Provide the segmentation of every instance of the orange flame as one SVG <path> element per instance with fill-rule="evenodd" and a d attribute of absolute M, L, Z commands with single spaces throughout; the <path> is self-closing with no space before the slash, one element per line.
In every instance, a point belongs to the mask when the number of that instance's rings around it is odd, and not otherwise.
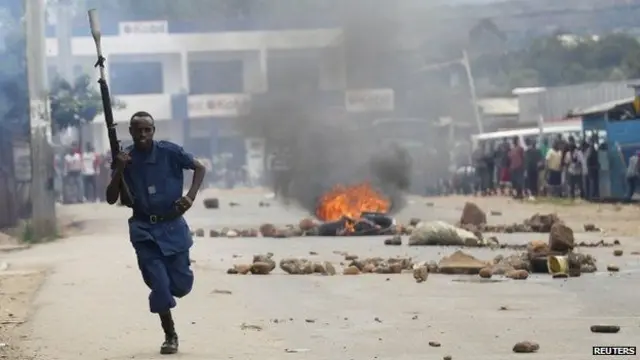
<path fill-rule="evenodd" d="M 369 183 L 362 183 L 350 186 L 338 185 L 320 197 L 316 211 L 316 214 L 319 219 L 325 221 L 335 221 L 339 220 L 344 216 L 353 219 L 358 219 L 363 212 L 380 212 L 385 213 L 389 211 L 390 207 L 390 202 L 373 188 Z"/>

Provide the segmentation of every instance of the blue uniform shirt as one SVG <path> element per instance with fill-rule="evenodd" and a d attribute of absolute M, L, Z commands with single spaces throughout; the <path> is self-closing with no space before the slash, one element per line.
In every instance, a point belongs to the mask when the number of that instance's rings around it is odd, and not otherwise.
<path fill-rule="evenodd" d="M 135 213 L 147 215 L 166 216 L 175 211 L 175 202 L 183 196 L 183 188 L 184 180 L 183 169 L 195 170 L 195 158 L 178 145 L 167 141 L 154 141 L 151 151 L 147 152 L 140 152 L 130 146 L 127 150 L 133 160 L 124 170 L 124 179 L 133 198 L 133 209 Z M 151 241 L 156 242 L 163 254 L 167 256 L 188 250 L 193 243 L 189 228 L 183 216 L 170 221 L 153 223 L 135 217 L 129 218 L 129 227 L 130 239 L 139 257 L 144 256 L 136 245 L 140 242 Z"/>

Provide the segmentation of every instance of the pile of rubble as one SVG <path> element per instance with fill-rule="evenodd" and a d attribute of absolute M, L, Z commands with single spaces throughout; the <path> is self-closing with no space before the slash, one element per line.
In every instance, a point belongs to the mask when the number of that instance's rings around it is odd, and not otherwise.
<path fill-rule="evenodd" d="M 556 214 L 536 214 L 520 223 L 508 225 L 487 225 L 487 214 L 475 204 L 468 201 L 464 206 L 460 220 L 456 226 L 438 221 L 424 222 L 417 218 L 411 219 L 407 225 L 397 224 L 393 218 L 385 214 L 379 213 L 365 213 L 358 219 L 344 217 L 337 221 L 329 222 L 321 222 L 313 218 L 304 218 L 296 225 L 277 226 L 273 224 L 266 223 L 257 228 L 240 229 L 224 228 L 217 230 L 209 230 L 208 237 L 225 237 L 229 238 L 248 237 L 286 238 L 308 236 L 344 236 L 389 235 L 394 236 L 384 242 L 388 245 L 402 245 L 401 234 L 410 236 L 409 245 L 476 246 L 486 246 L 494 248 L 506 248 L 525 249 L 525 245 L 501 245 L 495 237 L 484 238 L 482 233 L 524 233 L 528 232 L 561 234 L 566 233 L 565 228 L 568 228 Z M 601 241 L 596 243 L 580 243 L 575 246 L 595 247 L 610 246 L 618 244 Z M 584 224 L 584 231 L 601 231 L 594 224 Z M 191 235 L 198 237 L 206 237 L 205 229 L 197 229 Z"/>
<path fill-rule="evenodd" d="M 591 273 L 597 270 L 595 258 L 590 255 L 574 252 L 572 242 L 555 239 L 548 242 L 534 241 L 527 245 L 527 250 L 521 253 L 507 256 L 498 255 L 491 261 L 482 261 L 460 250 L 443 258 L 438 262 L 414 262 L 412 258 L 402 257 L 385 258 L 377 257 L 360 259 L 357 255 L 341 253 L 344 257 L 344 261 L 340 262 L 342 275 L 377 274 L 391 274 L 412 273 L 417 282 L 425 282 L 429 273 L 465 275 L 473 275 L 477 274 L 484 278 L 490 278 L 497 275 L 516 280 L 523 280 L 528 278 L 530 273 L 549 273 L 548 260 L 550 256 L 562 256 L 567 258 L 567 270 L 553 276 L 560 277 L 579 276 L 583 273 Z M 312 260 L 304 258 L 284 258 L 279 263 L 279 268 L 286 273 L 292 275 L 309 275 L 313 274 L 330 275 L 335 275 L 339 272 L 331 262 Z M 228 274 L 249 274 L 264 275 L 269 274 L 277 268 L 276 262 L 273 258 L 274 254 L 254 255 L 252 264 L 239 264 L 228 270 Z"/>

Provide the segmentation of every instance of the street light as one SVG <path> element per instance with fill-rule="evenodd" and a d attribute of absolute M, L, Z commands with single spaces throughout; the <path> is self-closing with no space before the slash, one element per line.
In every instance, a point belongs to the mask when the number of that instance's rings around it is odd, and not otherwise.
<path fill-rule="evenodd" d="M 474 113 L 475 120 L 479 133 L 484 133 L 483 121 L 477 105 L 477 96 L 475 84 L 467 52 L 463 49 L 461 58 L 439 63 L 428 64 L 419 69 L 418 72 L 436 71 L 447 68 L 453 65 L 461 65 L 464 67 L 470 90 L 472 106 Z"/>

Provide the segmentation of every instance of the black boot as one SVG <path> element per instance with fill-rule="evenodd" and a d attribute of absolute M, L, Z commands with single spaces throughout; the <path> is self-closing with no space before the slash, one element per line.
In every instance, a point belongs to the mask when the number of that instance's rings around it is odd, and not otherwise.
<path fill-rule="evenodd" d="M 161 354 L 166 355 L 171 354 L 175 354 L 178 352 L 179 344 L 178 338 L 177 334 L 173 333 L 175 334 L 169 334 L 165 335 L 165 340 L 162 345 L 160 351 Z"/>
<path fill-rule="evenodd" d="M 167 312 L 159 314 L 161 320 L 161 324 L 165 335 L 165 340 L 162 345 L 160 351 L 161 354 L 177 354 L 179 345 L 178 336 L 175 330 L 171 312 L 167 310 Z"/>

